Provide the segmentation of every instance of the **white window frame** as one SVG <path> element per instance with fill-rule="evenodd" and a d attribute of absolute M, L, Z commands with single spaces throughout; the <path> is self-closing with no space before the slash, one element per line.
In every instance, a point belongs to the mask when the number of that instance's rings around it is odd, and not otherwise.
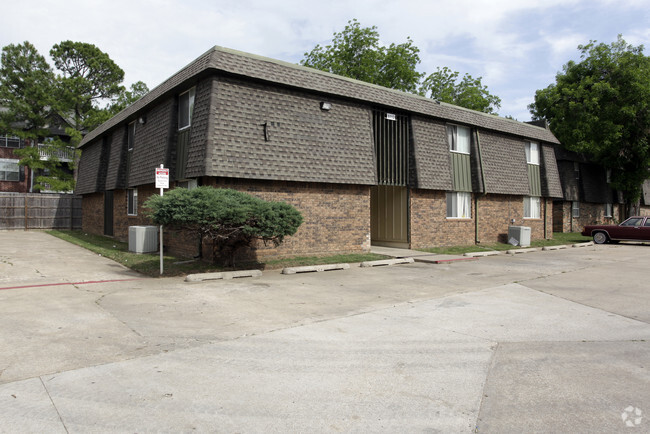
<path fill-rule="evenodd" d="M 128 152 L 133 151 L 134 147 L 135 136 L 136 130 L 136 122 L 134 121 L 130 123 L 129 123 L 127 127 L 127 148 Z"/>
<path fill-rule="evenodd" d="M 0 147 L 10 148 L 13 149 L 17 149 L 21 148 L 21 140 L 19 137 L 15 136 L 8 136 L 0 135 Z"/>
<path fill-rule="evenodd" d="M 580 205 L 579 201 L 572 201 L 572 217 L 575 218 L 579 218 L 580 216 Z"/>
<path fill-rule="evenodd" d="M 447 192 L 447 213 L 446 215 L 448 219 L 471 219 L 471 193 L 467 192 Z"/>
<path fill-rule="evenodd" d="M 449 146 L 449 151 L 464 154 L 470 154 L 471 144 L 471 129 L 468 127 L 456 125 L 447 125 L 447 135 Z"/>
<path fill-rule="evenodd" d="M 524 197 L 523 203 L 524 207 L 524 219 L 541 219 L 541 197 Z"/>
<path fill-rule="evenodd" d="M 535 165 L 540 165 L 540 150 L 539 143 L 531 141 L 525 143 L 525 148 L 526 160 L 528 164 Z"/>
<path fill-rule="evenodd" d="M 19 164 L 18 164 L 20 160 L 16 159 L 10 159 L 0 158 L 0 181 L 19 182 L 20 180 L 20 168 Z M 9 174 L 14 174 L 15 172 L 15 176 L 13 175 L 10 176 Z"/>
<path fill-rule="evenodd" d="M 191 127 L 193 110 L 195 99 L 195 87 L 192 88 L 184 92 L 179 95 L 178 114 L 178 131 L 184 130 Z M 187 99 L 187 103 L 185 103 L 185 99 Z"/>
<path fill-rule="evenodd" d="M 132 216 L 137 216 L 138 202 L 137 197 L 138 199 L 138 193 L 137 188 L 127 188 L 127 215 Z"/>
<path fill-rule="evenodd" d="M 604 217 L 608 218 L 612 218 L 613 216 L 613 204 L 611 203 L 606 203 L 605 206 L 605 213 Z"/>
<path fill-rule="evenodd" d="M 185 180 L 181 180 L 177 182 L 177 187 L 180 188 L 185 188 L 189 190 L 191 190 L 198 187 L 198 183 L 197 179 L 187 179 Z"/>

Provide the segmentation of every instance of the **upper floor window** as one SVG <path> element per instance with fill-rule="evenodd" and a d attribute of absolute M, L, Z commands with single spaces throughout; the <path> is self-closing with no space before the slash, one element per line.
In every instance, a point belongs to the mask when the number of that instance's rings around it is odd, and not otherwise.
<path fill-rule="evenodd" d="M 612 171 L 611 169 L 606 169 L 606 181 L 607 183 L 611 183 L 611 179 Z"/>
<path fill-rule="evenodd" d="M 539 144 L 535 142 L 526 142 L 525 147 L 526 159 L 528 164 L 539 165 L 540 163 L 540 157 Z"/>
<path fill-rule="evenodd" d="M 15 159 L 4 159 L 0 158 L 0 181 L 20 181 L 20 167 L 18 164 L 19 160 Z"/>
<path fill-rule="evenodd" d="M 127 142 L 128 148 L 127 146 L 128 151 L 132 151 L 134 146 L 135 130 L 136 126 L 136 122 L 134 121 L 129 124 L 127 128 L 128 128 L 127 135 Z"/>
<path fill-rule="evenodd" d="M 461 126 L 453 125 L 447 125 L 447 134 L 450 151 L 455 152 L 469 154 L 470 152 L 471 136 L 471 132 L 470 128 Z"/>
<path fill-rule="evenodd" d="M 21 141 L 20 138 L 13 136 L 0 136 L 0 147 L 15 148 L 20 148 Z"/>
<path fill-rule="evenodd" d="M 179 97 L 178 129 L 181 130 L 187 128 L 191 126 L 192 116 L 193 109 L 195 97 L 195 89 L 194 87 L 186 92 L 182 93 Z"/>

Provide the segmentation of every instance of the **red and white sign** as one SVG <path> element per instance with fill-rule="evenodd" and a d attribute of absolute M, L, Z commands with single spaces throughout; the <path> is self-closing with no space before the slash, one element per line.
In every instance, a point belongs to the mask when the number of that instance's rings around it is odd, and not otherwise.
<path fill-rule="evenodd" d="M 155 188 L 164 188 L 168 189 L 169 187 L 169 169 L 167 168 L 156 168 L 155 171 Z"/>

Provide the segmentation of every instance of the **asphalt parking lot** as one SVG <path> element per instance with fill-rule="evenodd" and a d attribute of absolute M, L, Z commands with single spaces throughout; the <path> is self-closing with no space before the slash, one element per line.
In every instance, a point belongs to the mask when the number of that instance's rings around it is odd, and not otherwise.
<path fill-rule="evenodd" d="M 473 261 L 435 265 L 426 263 L 291 275 L 270 271 L 256 278 L 186 283 L 180 278 L 146 279 L 111 261 L 40 232 L 0 231 L 0 432 L 489 432 L 508 433 L 537 432 L 650 432 L 650 292 L 648 282 L 650 246 L 621 244 L 488 257 Z"/>

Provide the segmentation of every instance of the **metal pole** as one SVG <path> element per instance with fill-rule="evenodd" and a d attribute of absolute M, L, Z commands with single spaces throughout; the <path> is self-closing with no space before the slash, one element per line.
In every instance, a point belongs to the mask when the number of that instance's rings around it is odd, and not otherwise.
<path fill-rule="evenodd" d="M 160 253 L 160 275 L 163 275 L 163 228 L 162 224 L 161 224 L 159 229 L 160 235 L 159 245 Z M 162 198 L 163 194 L 163 190 L 164 190 L 161 186 L 160 191 L 160 195 Z M 160 168 L 162 168 L 165 166 L 161 163 Z"/>

